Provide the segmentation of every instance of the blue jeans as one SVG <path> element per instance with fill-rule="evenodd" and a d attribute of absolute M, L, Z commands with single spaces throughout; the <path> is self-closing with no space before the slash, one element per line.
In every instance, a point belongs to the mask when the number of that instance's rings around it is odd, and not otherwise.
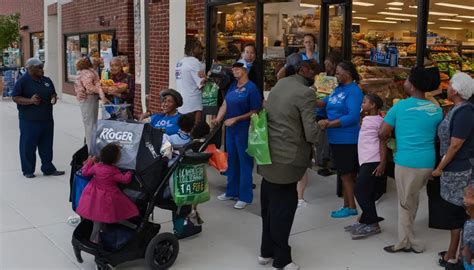
<path fill-rule="evenodd" d="M 238 125 L 226 128 L 226 149 L 228 153 L 228 168 L 226 173 L 227 177 L 227 181 L 226 196 L 231 197 L 238 197 L 241 202 L 251 203 L 253 200 L 253 189 L 252 185 L 253 181 L 252 175 L 253 169 L 253 158 L 246 153 L 246 151 L 248 144 L 248 135 L 249 125 Z"/>
<path fill-rule="evenodd" d="M 23 174 L 32 174 L 35 172 L 36 160 L 36 149 L 37 149 L 42 162 L 41 171 L 44 173 L 50 173 L 56 171 L 56 167 L 52 164 L 53 154 L 54 120 L 36 121 L 32 121 L 20 119 L 19 123 L 20 131 L 20 139 L 19 148 L 21 161 L 21 165 Z"/>

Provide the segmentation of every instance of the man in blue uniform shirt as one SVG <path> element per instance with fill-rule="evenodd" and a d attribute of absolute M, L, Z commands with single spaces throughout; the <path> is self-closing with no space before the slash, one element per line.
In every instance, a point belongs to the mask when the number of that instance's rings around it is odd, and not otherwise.
<path fill-rule="evenodd" d="M 58 171 L 52 163 L 53 155 L 53 142 L 54 130 L 53 111 L 52 107 L 56 104 L 57 96 L 54 86 L 50 78 L 44 76 L 43 64 L 38 58 L 30 58 L 26 63 L 27 73 L 20 78 L 15 84 L 13 92 L 13 100 L 17 105 L 19 113 L 20 139 L 19 145 L 22 171 L 26 178 L 31 178 L 35 177 L 36 150 L 37 148 L 42 162 L 41 170 L 45 176 L 51 175 L 54 176 L 63 175 L 65 171 Z"/>

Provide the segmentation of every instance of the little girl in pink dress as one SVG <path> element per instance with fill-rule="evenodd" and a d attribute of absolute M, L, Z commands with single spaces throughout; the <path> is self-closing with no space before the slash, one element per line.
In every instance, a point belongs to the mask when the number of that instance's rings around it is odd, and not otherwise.
<path fill-rule="evenodd" d="M 112 143 L 105 146 L 100 152 L 100 162 L 97 162 L 97 158 L 92 156 L 87 159 L 82 169 L 82 174 L 92 178 L 82 193 L 77 210 L 78 214 L 85 219 L 92 220 L 94 225 L 90 240 L 98 244 L 99 237 L 99 233 L 103 223 L 116 223 L 133 217 L 138 216 L 139 212 L 136 206 L 117 186 L 118 183 L 129 183 L 132 178 L 132 173 L 128 172 L 124 174 L 114 165 L 120 160 L 120 146 Z"/>

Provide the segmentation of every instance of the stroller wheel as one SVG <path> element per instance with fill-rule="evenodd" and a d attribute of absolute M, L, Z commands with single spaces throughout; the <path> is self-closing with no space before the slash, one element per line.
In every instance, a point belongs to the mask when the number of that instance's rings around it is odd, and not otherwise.
<path fill-rule="evenodd" d="M 179 251 L 179 243 L 177 238 L 174 234 L 170 233 L 163 233 L 155 236 L 150 242 L 147 247 L 145 255 L 145 259 L 149 269 L 158 270 L 167 269 L 172 266 L 176 259 L 178 255 Z"/>

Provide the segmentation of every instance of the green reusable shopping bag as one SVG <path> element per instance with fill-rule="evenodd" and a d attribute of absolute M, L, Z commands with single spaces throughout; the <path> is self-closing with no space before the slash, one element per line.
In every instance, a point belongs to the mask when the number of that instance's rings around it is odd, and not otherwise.
<path fill-rule="evenodd" d="M 205 106 L 210 106 L 210 107 L 219 105 L 218 104 L 218 95 L 219 87 L 216 83 L 212 82 L 207 82 L 204 87 L 204 88 L 202 92 L 202 105 Z"/>
<path fill-rule="evenodd" d="M 254 157 L 257 164 L 260 165 L 267 165 L 272 164 L 270 154 L 268 143 L 267 113 L 265 109 L 263 109 L 257 114 L 253 114 L 251 117 L 251 123 L 249 131 L 247 152 L 250 156 Z"/>
<path fill-rule="evenodd" d="M 209 188 L 208 184 L 206 171 L 205 164 L 198 164 L 194 165 L 186 164 L 180 164 L 173 174 L 173 195 L 175 203 L 179 206 L 186 205 L 193 205 L 203 203 L 210 199 Z"/>

